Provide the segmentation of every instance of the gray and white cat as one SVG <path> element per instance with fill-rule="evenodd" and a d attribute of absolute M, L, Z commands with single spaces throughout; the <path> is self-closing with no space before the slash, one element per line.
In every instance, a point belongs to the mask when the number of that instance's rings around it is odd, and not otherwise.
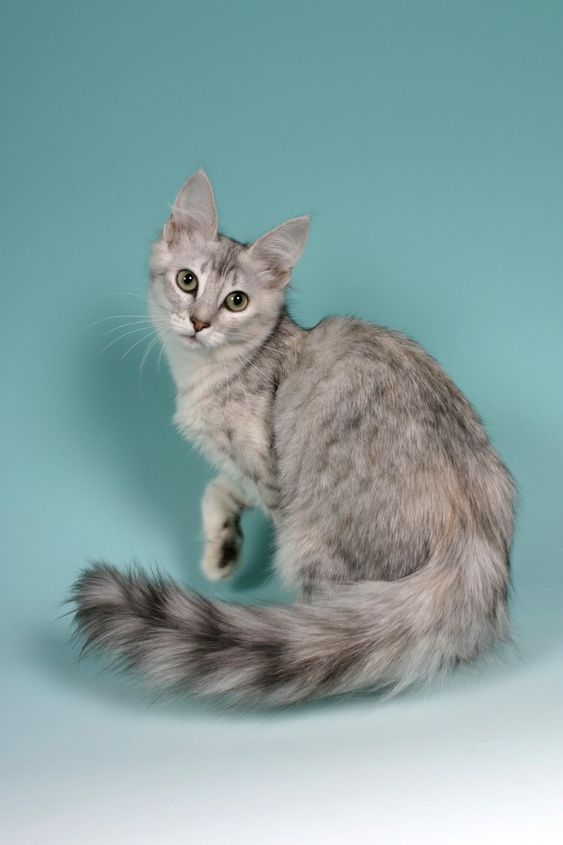
<path fill-rule="evenodd" d="M 258 505 L 271 517 L 277 534 L 276 571 L 302 597 L 291 606 L 242 606 L 208 599 L 184 590 L 169 580 L 98 563 L 83 571 L 73 590 L 78 631 L 87 644 L 109 650 L 159 684 L 264 703 L 283 704 L 340 692 L 385 686 L 400 688 L 474 657 L 505 636 L 514 491 L 510 475 L 493 450 L 474 410 L 436 362 L 415 343 L 399 334 L 355 319 L 331 318 L 306 331 L 294 323 L 284 307 L 285 290 L 308 235 L 309 219 L 292 218 L 248 246 L 219 234 L 215 204 L 209 178 L 200 170 L 183 185 L 151 257 L 150 313 L 162 339 L 177 387 L 176 425 L 221 471 L 203 495 L 204 572 L 213 581 L 233 574 L 241 551 L 240 514 Z"/>

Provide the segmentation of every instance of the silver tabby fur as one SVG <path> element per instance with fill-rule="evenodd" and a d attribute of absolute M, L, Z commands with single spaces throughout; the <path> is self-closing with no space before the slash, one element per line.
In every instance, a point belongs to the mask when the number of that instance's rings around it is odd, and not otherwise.
<path fill-rule="evenodd" d="M 331 318 L 306 331 L 295 324 L 284 309 L 285 287 L 305 244 L 309 223 L 303 216 L 287 222 L 248 246 L 218 234 L 214 196 L 206 175 L 199 170 L 181 189 L 161 236 L 153 248 L 149 308 L 162 339 L 177 387 L 176 425 L 221 472 L 207 490 L 203 500 L 204 572 L 214 580 L 233 574 L 241 552 L 240 515 L 245 508 L 259 506 L 273 519 L 277 543 L 275 566 L 281 578 L 301 595 L 291 606 L 243 606 L 206 599 L 162 577 L 149 577 L 137 568 L 124 573 L 100 562 L 85 570 L 73 588 L 78 630 L 88 645 L 104 648 L 160 685 L 268 704 L 284 704 L 324 695 L 385 686 L 399 689 L 478 655 L 506 635 L 514 488 L 510 475 L 491 446 L 475 411 L 437 363 L 417 344 L 399 334 L 358 320 Z M 175 277 L 181 268 L 190 268 L 200 279 L 196 295 L 179 290 Z M 250 297 L 247 309 L 234 314 L 222 306 L 228 291 L 242 290 Z M 196 334 L 192 320 L 210 324 Z"/>

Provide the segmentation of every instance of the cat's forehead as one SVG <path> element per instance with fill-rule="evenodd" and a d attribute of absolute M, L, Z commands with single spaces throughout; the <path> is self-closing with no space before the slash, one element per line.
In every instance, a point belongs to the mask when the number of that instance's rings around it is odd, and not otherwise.
<path fill-rule="evenodd" d="M 241 270 L 246 276 L 247 263 L 244 259 L 248 253 L 248 245 L 223 235 L 219 235 L 214 240 L 209 241 L 198 238 L 190 238 L 185 235 L 170 242 L 163 238 L 154 245 L 152 254 L 151 263 L 152 272 L 157 275 L 161 273 L 175 273 L 178 269 L 187 267 L 195 272 L 202 278 L 219 282 L 236 275 L 236 271 Z"/>
<path fill-rule="evenodd" d="M 210 277 L 223 277 L 239 267 L 239 256 L 246 249 L 245 245 L 223 235 L 219 235 L 212 241 L 205 241 L 198 239 L 185 238 L 173 245 L 170 251 L 172 260 L 176 264 L 187 264 L 200 273 Z"/>
<path fill-rule="evenodd" d="M 220 277 L 224 277 L 239 267 L 239 260 L 241 253 L 246 249 L 245 245 L 225 236 L 219 235 L 218 239 L 205 245 L 208 249 L 203 249 L 201 257 L 202 262 L 201 271 L 209 275 Z"/>

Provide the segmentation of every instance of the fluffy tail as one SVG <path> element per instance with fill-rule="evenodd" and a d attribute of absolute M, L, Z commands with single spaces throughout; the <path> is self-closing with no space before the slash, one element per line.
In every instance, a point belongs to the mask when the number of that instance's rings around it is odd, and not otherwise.
<path fill-rule="evenodd" d="M 311 605 L 245 606 L 211 600 L 183 590 L 175 583 L 159 576 L 150 578 L 139 569 L 124 574 L 108 564 L 98 563 L 85 570 L 72 590 L 78 634 L 87 645 L 109 650 L 122 662 L 135 669 L 160 686 L 182 687 L 197 693 L 220 694 L 264 704 L 285 704 L 337 693 L 389 685 L 402 687 L 427 678 L 459 661 L 476 656 L 506 632 L 507 563 L 484 544 L 474 544 L 455 559 L 433 559 L 414 574 L 393 582 L 362 582 L 339 590 Z"/>

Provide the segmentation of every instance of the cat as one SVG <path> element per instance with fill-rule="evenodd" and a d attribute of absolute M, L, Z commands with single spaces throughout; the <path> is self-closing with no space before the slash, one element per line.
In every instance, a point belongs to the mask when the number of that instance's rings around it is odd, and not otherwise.
<path fill-rule="evenodd" d="M 265 704 L 282 705 L 333 694 L 376 688 L 398 690 L 479 655 L 507 635 L 507 600 L 515 489 L 512 477 L 492 448 L 477 414 L 438 364 L 417 343 L 395 332 L 352 318 L 330 318 L 305 331 L 292 320 L 285 305 L 286 287 L 307 240 L 309 217 L 295 217 L 248 245 L 219 234 L 214 194 L 206 174 L 199 170 L 183 184 L 152 253 L 149 311 L 163 343 L 177 389 L 176 426 L 221 472 L 205 491 L 201 508 L 204 534 L 203 571 L 214 582 L 234 574 L 242 549 L 241 512 L 259 506 L 272 519 L 276 534 L 275 570 L 286 584 L 300 594 L 295 605 L 254 606 L 215 601 L 185 590 L 161 575 L 149 577 L 138 568 L 123 572 L 104 562 L 92 564 L 79 577 L 72 592 L 77 630 L 87 645 L 106 650 L 159 685 Z"/>

